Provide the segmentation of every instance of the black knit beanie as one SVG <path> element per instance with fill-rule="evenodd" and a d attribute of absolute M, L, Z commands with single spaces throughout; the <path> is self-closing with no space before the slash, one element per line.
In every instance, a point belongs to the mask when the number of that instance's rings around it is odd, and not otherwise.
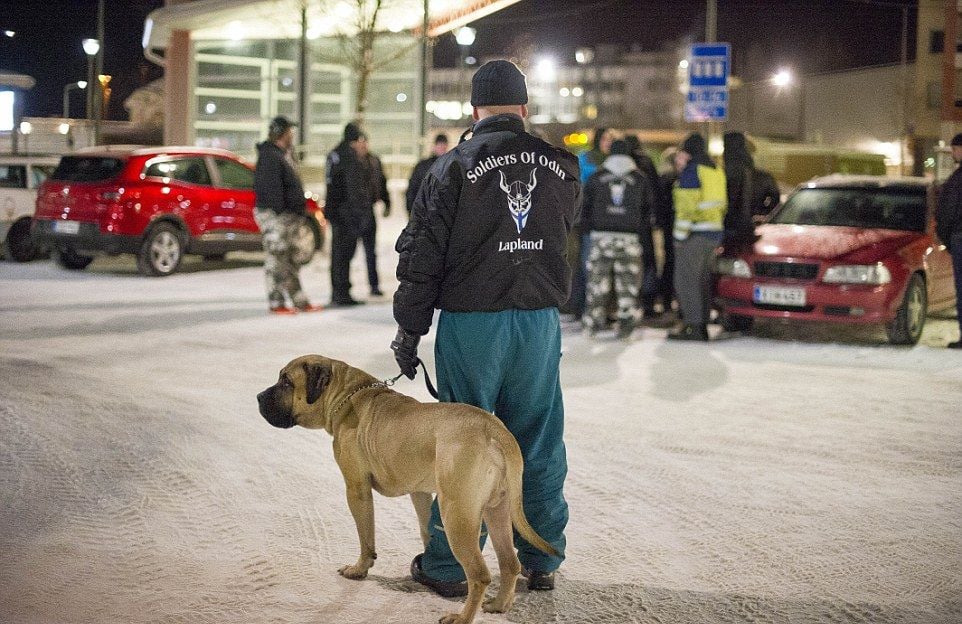
<path fill-rule="evenodd" d="M 484 64 L 473 76 L 472 81 L 471 105 L 477 107 L 527 104 L 528 100 L 525 77 L 515 64 L 505 60 L 495 60 Z"/>

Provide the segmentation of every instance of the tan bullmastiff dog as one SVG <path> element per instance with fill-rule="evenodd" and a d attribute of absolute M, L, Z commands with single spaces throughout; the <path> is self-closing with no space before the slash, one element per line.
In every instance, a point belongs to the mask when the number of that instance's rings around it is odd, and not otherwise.
<path fill-rule="evenodd" d="M 422 541 L 428 542 L 427 524 L 433 493 L 438 495 L 440 512 L 451 549 L 467 575 L 468 595 L 463 610 L 440 618 L 442 624 L 470 624 L 476 615 L 491 577 L 479 546 L 481 522 L 485 522 L 498 558 L 501 580 L 499 593 L 482 605 L 486 612 L 507 612 L 511 607 L 521 566 L 513 545 L 512 526 L 532 545 L 549 554 L 557 554 L 531 527 L 522 510 L 522 456 L 515 438 L 495 416 L 476 407 L 458 403 L 423 403 L 394 391 L 370 375 L 343 362 L 314 354 L 295 359 L 280 371 L 278 382 L 257 395 L 260 412 L 270 424 L 286 429 L 295 425 L 325 430 L 333 436 L 334 456 L 346 482 L 348 504 L 356 524 L 361 550 L 357 563 L 340 568 L 339 573 L 350 579 L 364 579 L 376 558 L 372 489 L 386 496 L 411 495 L 420 522 Z"/>

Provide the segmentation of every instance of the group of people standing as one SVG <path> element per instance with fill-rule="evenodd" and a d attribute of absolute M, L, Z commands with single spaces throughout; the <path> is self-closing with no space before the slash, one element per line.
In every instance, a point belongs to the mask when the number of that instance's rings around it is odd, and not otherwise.
<path fill-rule="evenodd" d="M 769 213 L 779 202 L 779 191 L 772 175 L 755 167 L 744 134 L 735 131 L 724 136 L 724 168 L 719 168 L 708 153 L 706 142 L 700 134 L 690 134 L 679 148 L 666 150 L 661 174 L 635 135 L 616 139 L 612 130 L 602 127 L 595 132 L 593 148 L 579 156 L 584 191 L 580 219 L 576 225 L 575 244 L 580 246 L 568 311 L 581 320 L 589 338 L 607 326 L 614 306 L 617 336 L 628 338 L 640 318 L 650 318 L 671 310 L 675 300 L 683 323 L 667 337 L 674 340 L 707 340 L 711 298 L 711 274 L 715 250 L 722 243 L 728 248 L 754 243 L 753 217 Z M 659 237 L 663 260 L 659 271 L 655 243 Z"/>
<path fill-rule="evenodd" d="M 354 306 L 364 302 L 351 297 L 350 263 L 360 242 L 364 249 L 371 296 L 382 296 L 377 266 L 375 205 L 380 201 L 383 205 L 383 217 L 390 215 L 391 201 L 387 188 L 386 177 L 380 159 L 369 150 L 368 138 L 356 123 L 348 123 L 344 130 L 343 139 L 329 154 L 326 163 L 327 196 L 324 214 L 331 228 L 331 307 Z M 272 313 L 283 314 L 321 310 L 322 306 L 310 304 L 301 287 L 298 272 L 296 234 L 307 215 L 304 190 L 296 170 L 292 149 L 294 124 L 280 115 L 271 121 L 267 140 L 257 146 L 258 158 L 255 170 L 255 218 L 262 232 L 265 254 L 265 271 L 269 308 Z"/>

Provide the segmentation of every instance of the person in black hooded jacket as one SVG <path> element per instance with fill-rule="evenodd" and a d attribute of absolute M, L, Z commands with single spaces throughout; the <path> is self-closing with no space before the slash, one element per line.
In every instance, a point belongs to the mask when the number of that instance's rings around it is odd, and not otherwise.
<path fill-rule="evenodd" d="M 726 177 L 728 200 L 728 210 L 725 216 L 723 246 L 727 249 L 736 249 L 753 243 L 755 239 L 753 217 L 766 215 L 777 206 L 780 200 L 779 190 L 771 174 L 755 167 L 754 160 L 749 151 L 745 135 L 740 132 L 729 132 L 724 134 L 723 140 L 724 150 L 723 157 Z"/>
<path fill-rule="evenodd" d="M 936 234 L 949 251 L 952 257 L 956 296 L 957 317 L 960 333 L 960 339 L 948 344 L 949 349 L 962 349 L 962 168 L 957 167 L 941 187 L 936 210 Z M 950 143 L 952 158 L 957 164 L 962 160 L 962 134 L 955 134 Z"/>
<path fill-rule="evenodd" d="M 638 319 L 637 305 L 642 269 L 643 246 L 651 244 L 651 215 L 654 202 L 653 185 L 649 177 L 639 169 L 631 156 L 629 144 L 620 140 L 612 143 L 610 155 L 589 179 L 584 188 L 581 219 L 581 228 L 588 236 L 590 243 L 588 270 L 586 306 L 584 325 L 589 337 L 605 326 L 607 318 L 606 304 L 609 293 L 614 290 L 618 307 L 618 337 L 624 339 L 630 336 Z"/>
<path fill-rule="evenodd" d="M 656 317 L 655 302 L 659 294 L 657 260 L 654 245 L 654 234 L 655 216 L 663 212 L 661 205 L 665 200 L 661 192 L 658 172 L 651 157 L 647 154 L 642 143 L 636 135 L 628 134 L 623 138 L 629 149 L 629 154 L 642 174 L 647 177 L 652 193 L 652 199 L 653 203 L 649 211 L 649 226 L 646 231 L 642 233 L 642 251 L 643 279 L 639 295 L 639 300 L 646 318 Z M 663 232 L 665 247 L 671 245 L 670 233 Z"/>
<path fill-rule="evenodd" d="M 328 155 L 326 163 L 326 173 L 327 191 L 325 203 L 325 216 L 332 228 L 330 269 L 332 290 L 331 305 L 335 307 L 358 305 L 364 303 L 351 297 L 350 264 L 362 234 L 373 228 L 374 215 L 368 197 L 363 169 L 358 155 L 361 132 L 358 125 L 353 122 L 345 126 L 343 139 Z"/>

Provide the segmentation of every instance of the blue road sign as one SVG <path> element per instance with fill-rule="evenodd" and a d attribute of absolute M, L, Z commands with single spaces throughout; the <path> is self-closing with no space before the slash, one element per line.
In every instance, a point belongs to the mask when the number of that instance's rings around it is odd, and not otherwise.
<path fill-rule="evenodd" d="M 727 119 L 728 101 L 728 90 L 727 86 L 730 62 L 730 45 L 726 43 L 692 44 L 688 70 L 689 85 L 685 111 L 685 117 L 688 122 L 723 121 Z"/>

